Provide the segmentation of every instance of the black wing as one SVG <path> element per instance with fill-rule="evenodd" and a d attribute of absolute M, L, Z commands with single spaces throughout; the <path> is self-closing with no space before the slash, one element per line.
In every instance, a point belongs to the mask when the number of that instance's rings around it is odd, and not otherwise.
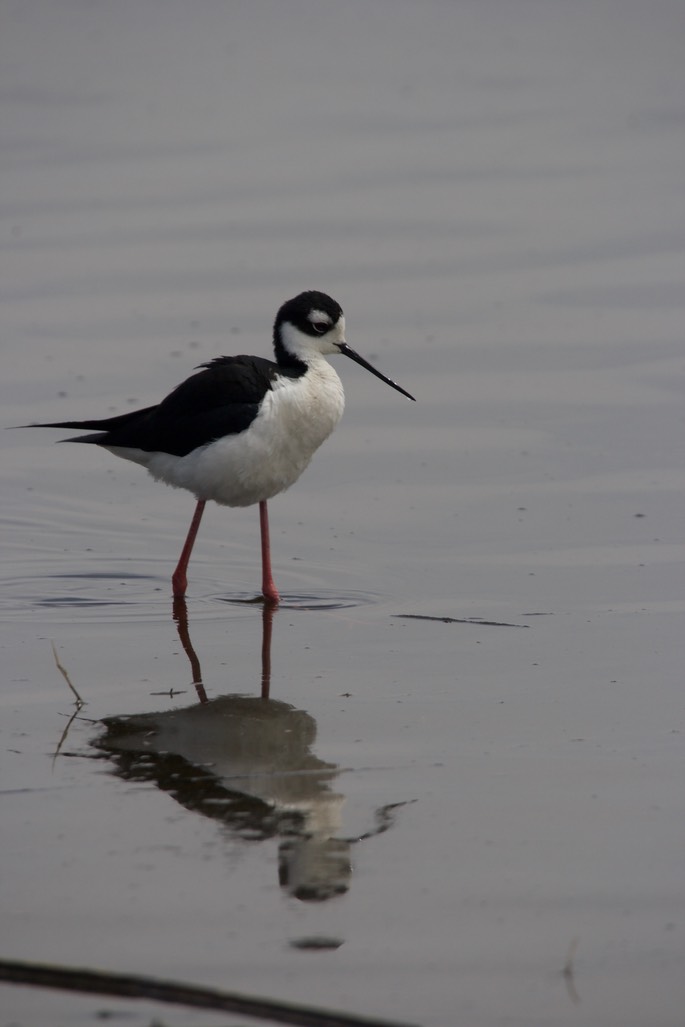
<path fill-rule="evenodd" d="M 172 391 L 159 405 L 101 420 L 59 422 L 36 426 L 94 430 L 98 433 L 65 440 L 125 448 L 133 448 L 182 456 L 217 439 L 244 431 L 256 417 L 263 398 L 271 389 L 274 378 L 284 373 L 277 364 L 264 358 L 244 356 L 216 358 Z"/>

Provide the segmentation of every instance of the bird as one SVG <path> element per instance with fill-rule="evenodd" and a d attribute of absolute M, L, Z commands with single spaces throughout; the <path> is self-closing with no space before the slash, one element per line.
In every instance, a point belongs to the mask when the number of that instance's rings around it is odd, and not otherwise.
<path fill-rule="evenodd" d="M 217 356 L 201 366 L 158 404 L 104 419 L 43 423 L 29 426 L 93 431 L 60 441 L 92 444 L 145 467 L 154 479 L 191 492 L 196 500 L 194 514 L 171 582 L 175 600 L 186 596 L 188 565 L 207 501 L 230 507 L 259 505 L 263 602 L 275 607 L 281 599 L 272 575 L 267 501 L 292 486 L 311 461 L 314 454 L 335 429 L 344 411 L 344 391 L 339 375 L 325 357 L 343 354 L 412 401 L 415 397 L 379 371 L 345 342 L 345 318 L 341 306 L 326 293 L 309 289 L 282 304 L 273 324 L 274 361 L 257 355 Z"/>

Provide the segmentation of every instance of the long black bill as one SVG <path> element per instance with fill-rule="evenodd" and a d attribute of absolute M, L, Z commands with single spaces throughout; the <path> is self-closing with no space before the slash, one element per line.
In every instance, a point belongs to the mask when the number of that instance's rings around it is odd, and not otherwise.
<path fill-rule="evenodd" d="M 339 351 L 369 371 L 374 375 L 393 388 L 414 402 L 416 400 L 413 396 L 396 383 L 385 376 L 355 351 L 346 343 L 337 343 Z"/>

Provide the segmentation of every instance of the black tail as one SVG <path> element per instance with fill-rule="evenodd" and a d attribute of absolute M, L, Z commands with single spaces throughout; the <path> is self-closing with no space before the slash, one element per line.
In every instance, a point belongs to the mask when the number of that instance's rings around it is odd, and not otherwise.
<path fill-rule="evenodd" d="M 45 427 L 69 429 L 87 429 L 104 432 L 109 432 L 126 427 L 134 421 L 138 421 L 157 408 L 153 406 L 144 409 L 140 409 L 105 419 L 55 422 L 28 425 L 24 427 Z"/>
<path fill-rule="evenodd" d="M 138 424 L 158 407 L 153 406 L 140 410 L 132 411 L 106 419 L 42 423 L 27 425 L 21 427 L 44 427 L 64 429 L 89 429 L 99 433 L 90 435 L 83 435 L 59 441 L 80 442 L 107 445 L 113 441 L 110 437 L 111 433 L 115 433 L 127 428 L 134 424 Z"/>

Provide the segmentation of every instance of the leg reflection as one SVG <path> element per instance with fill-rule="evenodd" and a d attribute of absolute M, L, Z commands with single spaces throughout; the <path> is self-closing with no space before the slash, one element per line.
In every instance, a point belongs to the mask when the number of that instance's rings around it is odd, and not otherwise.
<path fill-rule="evenodd" d="M 190 639 L 187 605 L 184 596 L 175 596 L 173 600 L 173 611 L 172 615 L 177 627 L 179 638 L 191 665 L 192 681 L 196 689 L 199 701 L 205 704 L 208 700 L 202 680 L 202 673 L 199 659 Z"/>
<path fill-rule="evenodd" d="M 196 689 L 199 701 L 203 703 L 209 702 L 202 678 L 202 673 L 199 658 L 193 645 L 190 636 L 187 605 L 184 597 L 174 597 L 172 616 L 177 628 L 178 636 L 190 663 L 193 683 Z M 270 695 L 271 673 L 271 651 L 273 620 L 274 613 L 276 606 L 270 603 L 264 603 L 262 607 L 261 675 L 261 683 L 260 694 L 263 699 L 268 699 Z"/>
<path fill-rule="evenodd" d="M 261 698 L 268 699 L 270 694 L 271 674 L 271 649 L 273 617 L 276 607 L 271 603 L 264 603 L 262 610 L 262 638 L 261 657 L 262 665 L 261 688 Z"/>

